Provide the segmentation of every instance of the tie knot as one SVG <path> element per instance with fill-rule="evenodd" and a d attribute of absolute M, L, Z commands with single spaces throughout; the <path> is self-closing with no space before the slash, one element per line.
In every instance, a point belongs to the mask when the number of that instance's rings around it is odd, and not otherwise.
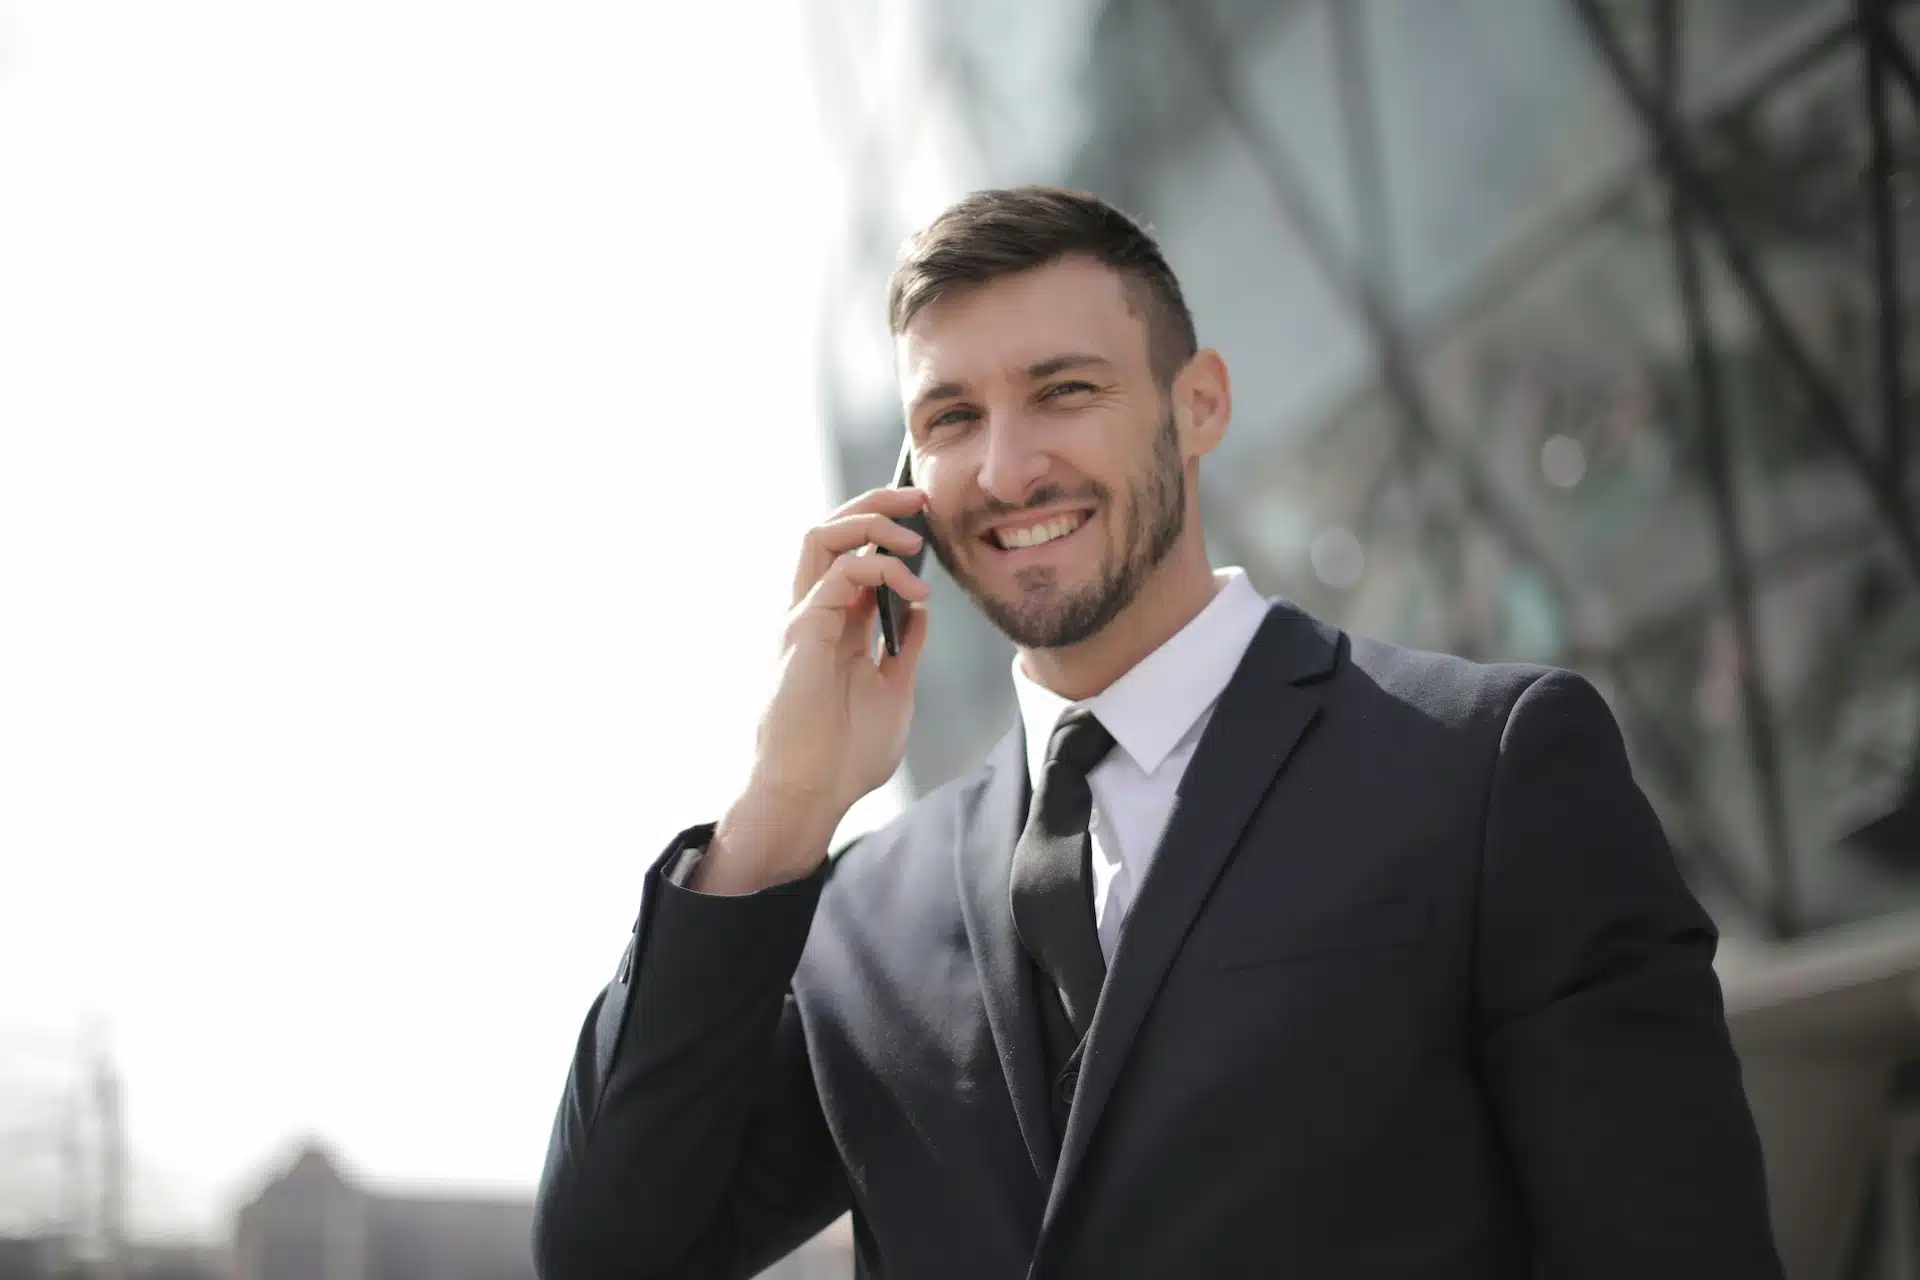
<path fill-rule="evenodd" d="M 1092 713 L 1084 708 L 1076 708 L 1062 716 L 1050 737 L 1046 762 L 1051 765 L 1057 762 L 1065 765 L 1083 777 L 1099 764 L 1115 744 L 1114 738 Z"/>

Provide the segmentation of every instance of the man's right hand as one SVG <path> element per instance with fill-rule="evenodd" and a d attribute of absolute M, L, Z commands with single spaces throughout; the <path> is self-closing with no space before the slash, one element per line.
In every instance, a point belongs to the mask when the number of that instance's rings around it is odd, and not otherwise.
<path fill-rule="evenodd" d="M 713 841 L 692 876 L 691 887 L 705 893 L 740 894 L 806 876 L 818 866 L 840 821 L 855 802 L 890 779 L 904 755 L 918 663 L 926 640 L 928 587 L 899 558 L 872 553 L 875 544 L 904 555 L 921 549 L 920 535 L 895 522 L 924 508 L 926 495 L 913 487 L 870 490 L 842 506 L 804 537 L 772 695 L 758 725 L 754 766 L 747 786 L 719 823 Z M 873 634 L 877 618 L 876 588 L 883 583 L 909 602 L 899 656 L 874 656 Z"/>

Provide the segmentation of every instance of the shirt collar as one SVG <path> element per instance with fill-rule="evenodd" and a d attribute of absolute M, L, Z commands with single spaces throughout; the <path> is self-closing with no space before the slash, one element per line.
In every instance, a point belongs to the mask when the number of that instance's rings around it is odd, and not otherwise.
<path fill-rule="evenodd" d="M 1214 574 L 1219 587 L 1209 604 L 1183 628 L 1099 694 L 1075 704 L 1040 685 L 1025 674 L 1017 657 L 1012 664 L 1014 689 L 1021 716 L 1031 784 L 1036 787 L 1050 737 L 1061 715 L 1074 706 L 1088 706 L 1142 772 L 1151 775 L 1218 699 L 1267 615 L 1268 604 L 1239 568 L 1225 568 Z"/>

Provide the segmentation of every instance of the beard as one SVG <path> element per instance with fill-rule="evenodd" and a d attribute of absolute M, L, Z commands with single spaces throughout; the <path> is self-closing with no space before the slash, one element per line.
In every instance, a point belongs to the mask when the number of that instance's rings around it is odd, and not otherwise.
<path fill-rule="evenodd" d="M 1060 583 L 1053 567 L 1027 568 L 1016 573 L 1017 598 L 1006 599 L 987 593 L 957 560 L 954 551 L 959 539 L 934 523 L 929 541 L 941 566 L 1012 643 L 1023 649 L 1063 648 L 1081 643 L 1102 631 L 1135 599 L 1151 572 L 1169 556 L 1185 530 L 1186 496 L 1176 425 L 1170 415 L 1158 430 L 1147 468 L 1128 485 L 1124 527 L 1118 544 L 1110 543 L 1093 580 L 1073 590 Z M 1114 510 L 1111 490 L 1095 481 L 1072 493 L 1058 486 L 1045 486 L 1020 506 L 993 503 L 968 514 L 962 526 L 974 527 L 1024 511 L 1079 500 L 1111 514 Z"/>

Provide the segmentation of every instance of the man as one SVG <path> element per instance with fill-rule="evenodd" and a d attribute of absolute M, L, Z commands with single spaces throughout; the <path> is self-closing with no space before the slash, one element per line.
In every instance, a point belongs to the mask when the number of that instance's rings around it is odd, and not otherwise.
<path fill-rule="evenodd" d="M 864 493 L 804 538 L 778 685 L 760 723 L 753 772 L 719 822 L 683 831 L 648 873 L 629 951 L 587 1018 L 553 1134 L 538 1204 L 536 1251 L 545 1278 L 751 1276 L 850 1208 L 861 1274 L 907 1277 L 1622 1277 L 1777 1277 L 1758 1148 L 1711 965 L 1717 935 L 1679 877 L 1602 699 L 1578 675 L 1535 667 L 1485 666 L 1343 634 L 1208 564 L 1198 506 L 1198 467 L 1227 429 L 1232 397 L 1222 357 L 1197 347 L 1182 292 L 1150 237 L 1098 199 L 1027 187 L 968 196 L 907 244 L 889 287 L 915 488 Z M 901 760 L 928 615 L 913 608 L 898 657 L 871 656 L 877 586 L 923 603 L 927 589 L 898 557 L 920 543 L 899 521 L 923 509 L 942 566 L 1016 646 L 1017 724 L 983 766 L 828 860 L 837 822 Z"/>

